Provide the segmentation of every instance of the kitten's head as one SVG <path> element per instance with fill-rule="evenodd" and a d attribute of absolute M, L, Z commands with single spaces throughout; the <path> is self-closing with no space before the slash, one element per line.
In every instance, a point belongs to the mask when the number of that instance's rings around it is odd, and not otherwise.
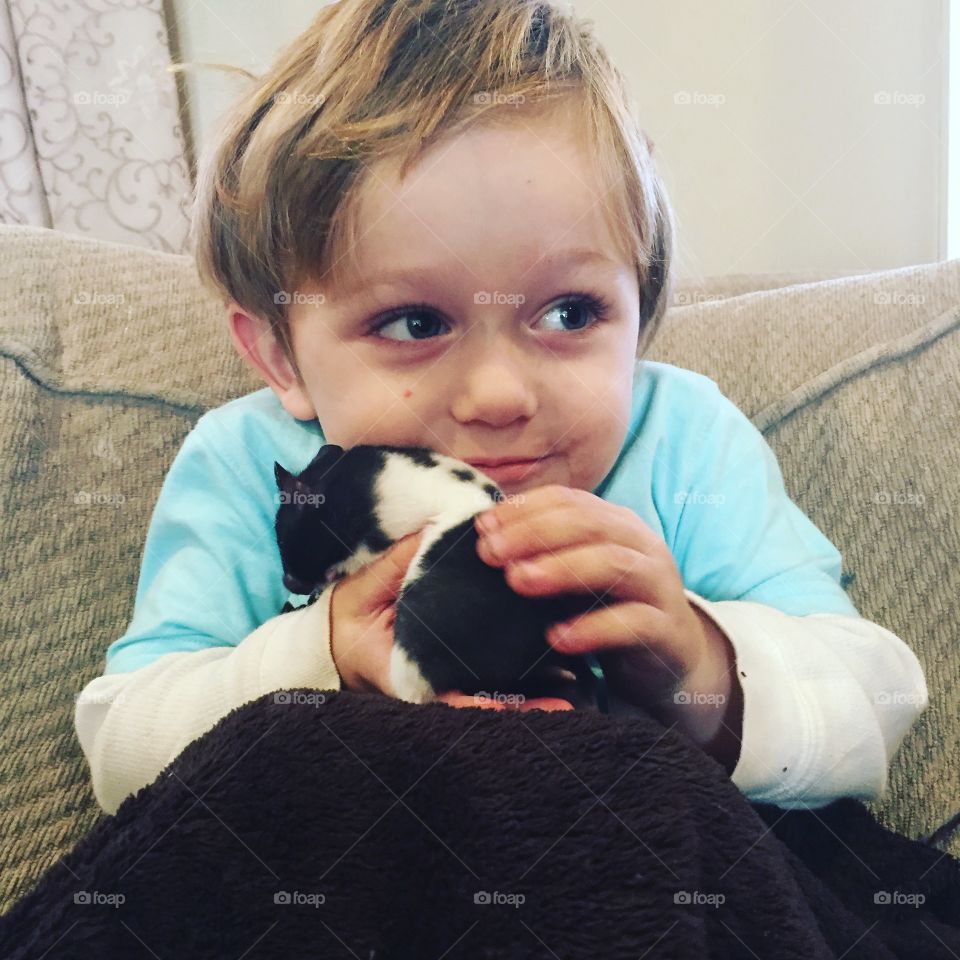
<path fill-rule="evenodd" d="M 468 516 L 500 498 L 500 489 L 488 478 L 460 460 L 437 454 L 429 448 L 380 445 L 358 445 L 347 449 L 326 443 L 300 475 L 293 475 L 275 461 L 274 472 L 280 495 L 275 529 L 284 571 L 284 584 L 291 592 L 305 595 L 334 578 L 387 549 L 398 538 L 419 529 L 446 504 L 449 510 Z"/>
<path fill-rule="evenodd" d="M 274 471 L 280 497 L 275 524 L 276 535 L 284 572 L 284 584 L 291 592 L 305 595 L 327 580 L 329 570 L 353 554 L 361 544 L 379 541 L 379 531 L 374 512 L 373 483 L 382 466 L 383 454 L 374 446 L 361 446 L 346 450 L 335 444 L 325 444 L 305 469 L 298 475 L 292 474 L 276 461 Z"/>

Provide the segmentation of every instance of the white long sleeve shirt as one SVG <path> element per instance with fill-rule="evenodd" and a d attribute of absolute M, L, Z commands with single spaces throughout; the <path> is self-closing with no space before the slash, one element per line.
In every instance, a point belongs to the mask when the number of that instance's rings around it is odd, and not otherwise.
<path fill-rule="evenodd" d="M 632 509 L 670 546 L 691 602 L 708 614 L 732 642 L 744 703 L 741 752 L 731 778 L 749 799 L 790 807 L 819 807 L 839 796 L 876 797 L 884 791 L 890 759 L 929 700 L 922 668 L 907 644 L 885 628 L 861 617 L 840 585 L 840 553 L 786 494 L 775 457 L 760 433 L 708 377 L 667 364 L 638 362 L 630 429 L 617 462 L 593 494 Z M 291 419 L 268 387 L 203 414 L 185 440 L 165 480 L 148 529 L 132 624 L 108 649 L 106 671 L 89 682 L 77 698 L 75 722 L 99 804 L 111 814 L 126 797 L 150 782 L 190 743 L 236 707 L 277 689 L 340 689 L 340 680 L 330 653 L 329 586 L 311 605 L 279 615 L 285 601 L 305 599 L 285 592 L 273 528 L 276 499 L 274 460 L 295 474 L 305 468 L 325 440 L 318 422 Z"/>

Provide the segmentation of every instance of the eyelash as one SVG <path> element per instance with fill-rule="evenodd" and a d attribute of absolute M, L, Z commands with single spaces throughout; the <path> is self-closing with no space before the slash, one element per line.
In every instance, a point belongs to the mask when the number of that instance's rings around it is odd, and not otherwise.
<path fill-rule="evenodd" d="M 566 332 L 567 336 L 582 338 L 592 330 L 608 320 L 612 309 L 610 301 L 602 295 L 580 291 L 574 291 L 565 295 L 551 306 L 550 310 L 571 304 L 582 304 L 596 317 L 596 322 L 585 328 Z M 414 303 L 390 310 L 367 326 L 366 330 L 367 334 L 375 334 L 385 326 L 406 315 L 419 312 L 436 314 L 435 308 L 425 303 Z M 438 339 L 438 336 L 409 341 L 382 339 L 392 343 L 412 345 Z"/>

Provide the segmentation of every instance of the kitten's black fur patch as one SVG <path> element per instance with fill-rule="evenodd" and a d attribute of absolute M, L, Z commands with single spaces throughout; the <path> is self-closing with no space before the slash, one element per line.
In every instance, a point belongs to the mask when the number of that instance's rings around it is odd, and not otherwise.
<path fill-rule="evenodd" d="M 275 529 L 284 569 L 284 585 L 293 593 L 308 594 L 318 585 L 325 585 L 326 571 L 365 546 L 373 552 L 380 552 L 392 544 L 376 522 L 371 479 L 383 468 L 389 448 L 373 446 L 355 447 L 345 461 L 343 447 L 326 443 L 299 477 L 289 473 L 277 462 L 274 471 L 279 490 L 279 505 L 275 522 Z"/>
<path fill-rule="evenodd" d="M 472 517 L 448 529 L 422 556 L 422 575 L 403 586 L 396 605 L 395 637 L 436 691 L 457 689 L 469 694 L 480 691 L 522 693 L 529 697 L 547 695 L 555 686 L 551 670 L 559 666 L 580 675 L 580 671 L 591 669 L 581 658 L 561 654 L 546 643 L 545 632 L 550 624 L 569 617 L 585 607 L 584 598 L 534 598 L 516 594 L 507 582 L 502 569 L 485 564 L 476 551 L 478 537 Z"/>
<path fill-rule="evenodd" d="M 434 452 L 426 448 L 413 448 L 381 447 L 381 449 L 388 450 L 401 453 L 419 465 L 427 467 L 434 467 L 438 465 L 438 461 L 435 459 Z"/>

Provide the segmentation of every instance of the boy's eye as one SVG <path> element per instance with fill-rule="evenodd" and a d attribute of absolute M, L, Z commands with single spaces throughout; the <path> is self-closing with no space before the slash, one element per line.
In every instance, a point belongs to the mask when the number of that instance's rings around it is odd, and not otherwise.
<path fill-rule="evenodd" d="M 598 303 L 594 298 L 578 298 L 562 302 L 552 307 L 545 313 L 544 318 L 554 314 L 559 318 L 558 322 L 562 324 L 568 323 L 574 325 L 572 331 L 574 332 L 585 329 L 589 323 L 588 315 L 592 314 L 599 320 L 606 318 L 606 308 Z M 563 331 L 569 328 L 561 326 L 556 329 Z"/>
<path fill-rule="evenodd" d="M 558 324 L 553 329 L 559 332 L 583 332 L 605 320 L 609 312 L 609 305 L 607 301 L 597 296 L 585 294 L 570 297 L 552 306 L 543 315 L 543 319 L 554 315 Z M 386 319 L 374 324 L 370 332 L 381 336 L 388 327 L 395 326 L 398 337 L 384 336 L 384 339 L 395 339 L 406 342 L 429 339 L 438 332 L 437 326 L 444 323 L 429 306 L 419 304 L 395 309 L 388 314 Z M 589 324 L 589 314 L 595 318 L 595 323 Z"/>
<path fill-rule="evenodd" d="M 418 340 L 430 338 L 431 330 L 436 331 L 438 317 L 425 308 L 415 306 L 401 309 L 393 313 L 392 317 L 373 328 L 373 332 L 380 333 L 393 325 L 401 335 L 398 339 L 405 340 Z M 384 339 L 394 339 L 392 336 Z"/>

